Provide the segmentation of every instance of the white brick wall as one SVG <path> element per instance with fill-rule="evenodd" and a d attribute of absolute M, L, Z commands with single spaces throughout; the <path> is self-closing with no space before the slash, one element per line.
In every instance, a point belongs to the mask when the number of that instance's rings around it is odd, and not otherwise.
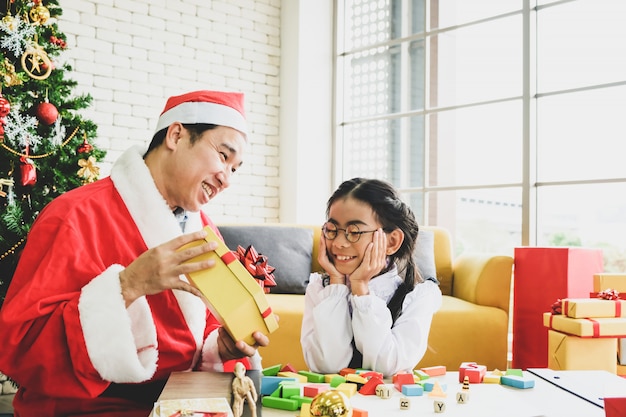
<path fill-rule="evenodd" d="M 205 209 L 216 222 L 240 221 L 275 222 L 279 217 L 279 180 L 280 30 L 281 0 L 60 0 L 59 5 L 64 11 L 58 22 L 60 30 L 67 36 L 68 47 L 62 58 L 72 65 L 73 71 L 67 75 L 78 82 L 77 93 L 89 93 L 94 99 L 93 105 L 82 114 L 98 125 L 98 146 L 109 151 L 100 171 L 107 176 L 113 161 L 129 146 L 150 142 L 157 118 L 169 96 L 199 89 L 219 89 L 245 92 L 250 136 L 250 149 L 231 187 L 208 205 Z"/>

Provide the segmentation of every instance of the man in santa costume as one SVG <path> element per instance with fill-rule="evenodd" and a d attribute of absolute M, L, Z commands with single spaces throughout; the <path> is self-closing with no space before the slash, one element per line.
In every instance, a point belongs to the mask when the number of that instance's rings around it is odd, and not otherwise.
<path fill-rule="evenodd" d="M 206 237 L 202 227 L 207 224 L 218 230 L 200 209 L 230 184 L 232 174 L 240 167 L 246 142 L 246 128 L 242 93 L 197 91 L 170 98 L 158 120 L 156 132 L 148 148 L 134 147 L 125 152 L 113 166 L 111 176 L 65 193 L 42 210 L 32 228 L 0 314 L 0 334 L 4 343 L 0 357 L 0 368 L 20 385 L 14 401 L 15 416 L 147 416 L 171 372 L 188 370 L 223 371 L 225 362 L 243 358 L 250 368 L 261 369 L 257 347 L 268 345 L 268 338 L 260 332 L 254 332 L 255 346 L 232 340 L 207 309 L 197 290 L 188 283 L 184 274 L 213 267 L 213 261 L 185 262 L 218 246 L 213 242 L 182 251 L 176 251 L 183 245 Z"/>

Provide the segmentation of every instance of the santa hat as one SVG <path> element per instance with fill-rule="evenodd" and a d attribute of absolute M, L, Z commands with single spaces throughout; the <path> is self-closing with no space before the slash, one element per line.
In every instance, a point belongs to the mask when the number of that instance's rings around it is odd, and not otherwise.
<path fill-rule="evenodd" d="M 243 94 L 235 92 L 226 92 L 202 90 L 171 97 L 167 101 L 165 107 L 158 120 L 156 130 L 157 132 L 175 122 L 179 122 L 185 124 L 212 124 L 230 127 L 235 129 L 247 136 L 247 131 L 243 101 Z"/>

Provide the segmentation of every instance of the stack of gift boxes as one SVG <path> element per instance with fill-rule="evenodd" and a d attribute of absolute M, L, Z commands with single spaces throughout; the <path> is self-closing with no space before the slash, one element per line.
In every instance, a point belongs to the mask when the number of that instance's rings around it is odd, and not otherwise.
<path fill-rule="evenodd" d="M 553 311 L 543 313 L 543 325 L 548 328 L 548 367 L 557 370 L 605 370 L 626 377 L 626 274 L 598 273 L 593 276 L 593 290 L 589 298 L 568 298 L 559 300 L 558 308 L 553 307 Z"/>

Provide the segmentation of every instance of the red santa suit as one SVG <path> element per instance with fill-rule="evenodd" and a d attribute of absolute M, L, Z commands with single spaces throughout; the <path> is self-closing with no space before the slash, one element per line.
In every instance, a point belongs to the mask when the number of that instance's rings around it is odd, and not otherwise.
<path fill-rule="evenodd" d="M 198 297 L 184 291 L 170 290 L 137 299 L 127 309 L 121 293 L 119 272 L 145 251 L 182 234 L 181 228 L 167 203 L 158 191 L 142 156 L 145 150 L 137 147 L 129 150 L 114 164 L 110 177 L 65 193 L 47 206 L 37 218 L 30 233 L 0 315 L 0 327 L 3 341 L 0 369 L 21 385 L 14 402 L 16 417 L 85 415 L 96 416 L 147 416 L 167 377 L 173 371 L 196 370 L 223 371 L 216 344 L 218 323 Z M 185 232 L 201 229 L 203 222 L 200 213 L 189 213 Z M 260 357 L 256 353 L 252 366 L 260 369 Z"/>

